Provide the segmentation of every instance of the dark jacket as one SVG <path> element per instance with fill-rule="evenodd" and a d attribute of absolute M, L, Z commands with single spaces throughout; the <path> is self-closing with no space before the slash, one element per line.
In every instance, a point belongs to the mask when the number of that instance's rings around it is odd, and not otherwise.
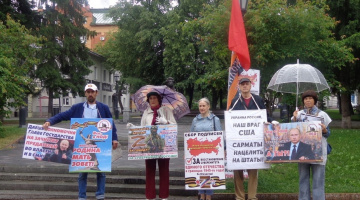
<path fill-rule="evenodd" d="M 305 143 L 301 142 L 299 142 L 299 146 L 298 146 L 296 155 L 294 160 L 299 160 L 300 157 L 304 156 L 311 160 L 314 160 L 315 158 L 314 153 L 311 148 L 311 146 Z M 283 146 L 279 147 L 278 151 L 284 150 L 288 150 L 292 151 L 292 142 L 286 142 L 288 143 L 284 143 Z M 289 156 L 277 156 L 279 157 L 275 157 L 274 160 L 289 160 Z"/>
<path fill-rule="evenodd" d="M 84 108 L 84 103 L 79 103 L 74 105 L 70 108 L 70 109 L 64 112 L 58 114 L 46 120 L 46 121 L 50 122 L 51 126 L 65 120 L 71 120 L 71 118 L 83 118 Z M 96 101 L 96 106 L 98 110 L 98 114 L 97 118 L 112 118 L 112 115 L 110 111 L 108 106 L 100 102 Z M 113 122 L 112 127 L 113 125 L 112 134 L 112 140 L 118 140 L 116 127 L 113 120 Z M 100 112 L 100 117 L 99 115 Z"/>
<path fill-rule="evenodd" d="M 60 163 L 70 164 L 71 162 L 72 155 L 72 151 L 70 150 L 62 151 L 60 149 L 58 154 L 52 153 L 49 158 L 50 161 Z M 61 158 L 63 157 L 61 156 L 65 153 L 67 157 L 66 159 Z"/>
<path fill-rule="evenodd" d="M 245 105 L 245 102 L 243 97 L 240 94 L 242 102 L 240 100 L 238 101 L 239 96 L 237 94 L 233 99 L 231 103 L 230 108 L 230 109 L 233 108 L 233 110 L 246 110 L 246 108 L 249 110 L 255 110 L 259 108 L 260 109 L 266 109 L 265 105 L 264 104 L 263 100 L 260 96 L 253 94 L 252 95 L 254 99 L 253 101 L 252 97 L 247 108 Z M 267 121 L 270 122 L 272 121 L 272 118 L 268 116 L 267 117 Z M 234 105 L 237 100 L 235 107 Z M 256 106 L 257 103 L 258 107 Z M 254 103 L 256 102 L 256 104 Z M 255 99 L 255 102 L 254 101 Z"/>

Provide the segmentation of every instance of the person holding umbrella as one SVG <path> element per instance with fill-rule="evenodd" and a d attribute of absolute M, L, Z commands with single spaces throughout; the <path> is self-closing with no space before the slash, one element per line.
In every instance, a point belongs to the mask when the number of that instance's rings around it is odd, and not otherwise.
<path fill-rule="evenodd" d="M 145 160 L 146 170 L 146 198 L 149 200 L 156 198 L 155 179 L 156 168 L 156 164 L 158 161 L 159 169 L 159 196 L 162 200 L 166 200 L 169 195 L 169 157 L 164 159 L 149 159 Z M 143 113 L 141 121 L 141 126 L 157 125 L 162 124 L 177 124 L 172 111 L 168 106 L 162 106 L 162 97 L 158 92 L 152 91 L 146 94 L 147 98 L 148 107 Z M 134 124 L 128 123 L 128 128 Z"/>
<path fill-rule="evenodd" d="M 313 199 L 320 200 L 325 200 L 325 166 L 326 164 L 328 151 L 327 150 L 328 145 L 327 140 L 330 134 L 329 124 L 332 121 L 328 114 L 320 110 L 316 105 L 318 98 L 317 93 L 312 90 L 306 90 L 302 95 L 302 101 L 304 105 L 304 109 L 300 111 L 296 110 L 293 113 L 292 121 L 297 122 L 302 122 L 305 117 L 300 117 L 303 116 L 310 115 L 320 117 L 322 121 L 320 125 L 322 129 L 322 156 L 323 162 L 319 163 L 298 163 L 299 177 L 299 200 L 311 200 L 310 183 L 310 170 L 312 170 L 312 174 L 313 184 L 312 183 L 313 191 Z"/>
<path fill-rule="evenodd" d="M 196 132 L 215 131 L 221 131 L 222 129 L 221 124 L 219 118 L 210 112 L 210 102 L 207 98 L 203 98 L 198 101 L 198 105 L 200 114 L 198 115 L 193 119 L 191 127 L 190 132 Z M 199 190 L 200 198 L 200 200 L 211 200 L 211 196 L 213 195 L 213 190 Z"/>

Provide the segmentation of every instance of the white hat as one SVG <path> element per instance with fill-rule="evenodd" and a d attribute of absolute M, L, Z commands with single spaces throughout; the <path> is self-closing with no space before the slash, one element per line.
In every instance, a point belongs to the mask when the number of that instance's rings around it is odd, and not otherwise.
<path fill-rule="evenodd" d="M 87 84 L 85 87 L 84 91 L 85 91 L 89 89 L 94 90 L 92 91 L 97 91 L 98 89 L 96 85 L 94 84 Z"/>

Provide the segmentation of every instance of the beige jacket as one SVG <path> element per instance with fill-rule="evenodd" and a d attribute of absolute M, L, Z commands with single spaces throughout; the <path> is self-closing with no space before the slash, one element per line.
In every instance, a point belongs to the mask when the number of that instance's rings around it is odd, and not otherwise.
<path fill-rule="evenodd" d="M 174 117 L 173 113 L 171 109 L 165 106 L 163 106 L 158 109 L 158 116 L 160 117 L 164 117 L 168 122 L 168 124 L 176 124 L 176 121 Z M 141 122 L 141 126 L 144 126 L 151 125 L 151 124 L 153 117 L 154 112 L 152 111 L 150 107 L 148 107 L 144 112 L 142 116 Z"/>

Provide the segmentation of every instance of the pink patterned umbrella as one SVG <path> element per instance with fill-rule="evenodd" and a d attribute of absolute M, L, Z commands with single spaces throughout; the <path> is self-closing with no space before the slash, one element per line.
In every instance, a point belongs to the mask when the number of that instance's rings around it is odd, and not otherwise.
<path fill-rule="evenodd" d="M 149 105 L 147 101 L 147 94 L 150 92 L 156 92 L 162 96 L 163 97 L 162 102 L 162 106 L 166 106 L 172 109 L 175 119 L 177 120 L 179 119 L 190 112 L 190 110 L 186 99 L 183 94 L 180 93 L 173 90 L 165 85 L 157 86 L 151 85 L 147 85 L 142 87 L 136 92 L 136 93 L 131 96 L 131 98 L 134 102 L 136 106 L 139 111 L 145 111 L 148 107 Z"/>

